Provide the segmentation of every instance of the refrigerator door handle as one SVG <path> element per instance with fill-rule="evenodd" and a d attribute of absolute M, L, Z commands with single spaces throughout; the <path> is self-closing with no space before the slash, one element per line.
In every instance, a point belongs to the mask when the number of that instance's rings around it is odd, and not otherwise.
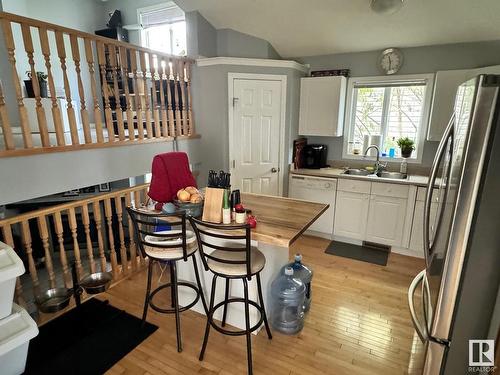
<path fill-rule="evenodd" d="M 439 166 L 445 154 L 449 138 L 452 137 L 453 142 L 453 133 L 455 122 L 455 113 L 453 113 L 443 135 L 438 147 L 434 161 L 431 169 L 431 173 L 428 182 L 424 204 L 423 243 L 425 260 L 427 269 L 430 265 L 430 257 L 432 246 L 430 239 L 430 232 L 429 228 L 430 220 L 430 215 L 433 191 L 434 186 L 437 176 L 439 170 Z M 438 227 L 442 217 L 438 217 L 436 223 L 435 234 L 438 230 Z M 449 176 L 451 169 L 451 160 L 450 160 L 446 174 Z M 454 145 L 450 145 L 450 153 L 451 151 Z M 446 200 L 446 194 L 445 196 L 445 202 Z"/>
<path fill-rule="evenodd" d="M 424 326 L 429 336 L 430 329 L 430 323 L 433 317 L 433 306 L 432 308 L 430 289 L 426 273 L 422 280 L 422 302 L 424 314 Z"/>
<path fill-rule="evenodd" d="M 414 303 L 414 294 L 417 287 L 420 282 L 422 282 L 426 274 L 426 270 L 424 269 L 414 278 L 409 287 L 408 292 L 408 300 L 409 308 L 413 324 L 417 333 L 421 340 L 425 343 L 428 339 L 428 332 L 426 327 L 422 325 L 418 318 L 416 314 Z"/>

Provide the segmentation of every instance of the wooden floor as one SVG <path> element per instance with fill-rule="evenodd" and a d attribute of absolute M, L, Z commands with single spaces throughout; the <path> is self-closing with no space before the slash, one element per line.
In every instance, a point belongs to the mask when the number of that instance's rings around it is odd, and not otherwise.
<path fill-rule="evenodd" d="M 303 254 L 304 262 L 314 269 L 312 307 L 307 315 L 304 329 L 297 336 L 287 336 L 275 332 L 272 342 L 268 340 L 264 330 L 252 338 L 254 374 L 417 374 L 422 363 L 423 347 L 413 329 L 407 306 L 407 288 L 412 279 L 424 266 L 423 260 L 394 254 L 390 255 L 388 265 L 384 267 L 323 253 L 329 241 L 318 238 L 303 236 L 293 246 L 293 252 L 299 251 Z M 176 350 L 175 325 L 174 316 L 158 314 L 150 309 L 148 320 L 160 327 L 157 331 L 116 364 L 108 373 L 115 374 L 246 374 L 246 342 L 244 336 L 236 337 L 223 336 L 212 329 L 204 362 L 197 361 L 206 321 L 204 316 L 191 311 L 182 314 L 181 319 L 184 350 L 180 355 Z M 101 297 L 109 299 L 111 304 L 137 316 L 141 316 L 145 287 L 145 273 L 141 273 L 111 289 Z"/>

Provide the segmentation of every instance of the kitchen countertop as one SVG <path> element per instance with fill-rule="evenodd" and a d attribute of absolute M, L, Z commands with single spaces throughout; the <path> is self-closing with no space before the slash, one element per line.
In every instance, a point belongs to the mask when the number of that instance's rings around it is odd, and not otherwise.
<path fill-rule="evenodd" d="M 246 209 L 250 209 L 257 220 L 257 225 L 255 229 L 252 229 L 252 239 L 262 243 L 285 247 L 289 247 L 304 231 L 328 209 L 329 205 L 288 198 L 246 193 L 241 193 L 241 200 Z"/>
<path fill-rule="evenodd" d="M 412 185 L 421 186 L 426 187 L 428 182 L 428 176 L 417 175 L 413 175 L 409 174 L 407 179 L 396 179 L 382 178 L 371 175 L 369 176 L 359 176 L 343 174 L 344 170 L 339 168 L 322 168 L 320 169 L 298 169 L 289 172 L 292 174 L 297 175 L 314 176 L 319 177 L 342 178 L 359 180 L 373 182 L 379 182 L 399 184 Z"/>

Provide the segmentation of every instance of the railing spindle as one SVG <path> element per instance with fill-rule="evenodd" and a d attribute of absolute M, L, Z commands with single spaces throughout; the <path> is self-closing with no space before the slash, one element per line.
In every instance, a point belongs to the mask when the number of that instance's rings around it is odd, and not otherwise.
<path fill-rule="evenodd" d="M 121 106 L 120 100 L 120 96 L 118 84 L 118 76 L 119 68 L 117 58 L 117 52 L 115 46 L 109 43 L 107 46 L 108 53 L 110 60 L 110 66 L 113 82 L 113 88 L 112 93 L 115 99 L 115 111 L 117 122 L 118 134 L 120 142 L 125 140 L 124 126 L 123 119 L 123 112 Z"/>
<path fill-rule="evenodd" d="M 172 63 L 173 78 L 174 86 L 174 97 L 175 107 L 174 111 L 175 115 L 175 136 L 182 136 L 182 122 L 179 99 L 179 92 L 180 82 L 179 78 L 178 65 L 175 59 Z"/>
<path fill-rule="evenodd" d="M 93 204 L 93 214 L 96 228 L 98 243 L 99 258 L 100 260 L 101 272 L 106 272 L 107 268 L 107 263 L 104 250 L 104 245 L 102 231 L 102 217 L 101 212 L 100 201 L 95 201 Z"/>
<path fill-rule="evenodd" d="M 50 249 L 49 239 L 49 235 L 47 223 L 47 217 L 45 215 L 37 217 L 37 221 L 38 227 L 44 251 L 45 261 L 46 266 L 49 279 L 50 287 L 55 289 L 56 285 L 56 279 L 53 266 L 52 257 Z"/>
<path fill-rule="evenodd" d="M 0 81 L 0 119 L 5 146 L 5 150 L 15 150 L 15 145 L 13 136 L 10 122 L 4 96 L 2 83 Z"/>
<path fill-rule="evenodd" d="M 171 69 L 171 63 L 169 59 L 166 59 L 166 64 L 165 68 L 167 73 L 166 72 L 167 96 L 167 108 L 169 127 L 169 134 L 172 138 L 176 136 L 175 126 L 174 113 L 173 105 L 172 88 L 171 78 L 172 76 Z M 175 79 L 173 83 L 175 89 Z"/>
<path fill-rule="evenodd" d="M 117 218 L 118 222 L 118 226 L 120 245 L 120 252 L 122 271 L 124 274 L 128 274 L 129 272 L 127 257 L 127 252 L 125 244 L 125 240 L 123 224 L 123 217 L 122 200 L 122 196 L 116 196 L 114 199 Z"/>
<path fill-rule="evenodd" d="M 103 143 L 104 141 L 102 122 L 101 115 L 100 103 L 100 99 L 97 95 L 96 83 L 95 72 L 95 67 L 91 40 L 87 38 L 84 38 L 85 53 L 88 66 L 91 86 L 91 91 L 93 99 L 94 111 L 94 117 L 96 133 L 96 137 L 97 143 Z"/>
<path fill-rule="evenodd" d="M 158 55 L 158 69 L 159 81 L 160 101 L 160 105 L 161 125 L 162 129 L 163 137 L 169 137 L 168 124 L 166 105 L 165 101 L 164 84 L 165 75 L 164 64 L 164 60 Z"/>
<path fill-rule="evenodd" d="M 62 212 L 58 211 L 53 214 L 55 230 L 59 247 L 60 259 L 61 264 L 63 272 L 64 285 L 68 288 L 72 287 L 72 280 L 71 275 L 69 271 L 68 263 L 65 249 L 64 245 L 63 228 L 61 213 Z"/>
<path fill-rule="evenodd" d="M 190 62 L 186 60 L 186 78 L 187 92 L 188 114 L 188 135 L 190 135 L 194 134 L 194 123 L 193 114 L 192 103 L 191 82 L 191 69 L 192 67 Z"/>
<path fill-rule="evenodd" d="M 81 210 L 82 219 L 86 240 L 87 253 L 88 257 L 90 272 L 95 274 L 96 270 L 96 266 L 93 254 L 93 247 L 90 230 L 90 223 L 89 212 L 87 203 L 82 205 Z"/>
<path fill-rule="evenodd" d="M 154 136 L 159 139 L 161 136 L 160 120 L 158 104 L 157 99 L 156 70 L 154 66 L 154 58 L 153 54 L 149 53 L 149 65 L 151 74 L 152 92 L 152 101 L 153 105 L 152 109 L 153 113 L 154 129 L 155 133 Z M 158 64 L 158 59 L 157 62 Z"/>
<path fill-rule="evenodd" d="M 138 82 L 139 80 L 137 72 L 137 58 L 135 50 L 130 50 L 130 59 L 131 67 L 133 78 L 133 88 L 135 97 L 136 111 L 137 123 L 138 139 L 143 141 L 144 137 L 143 117 L 142 104 L 142 100 L 140 91 L 140 86 L 143 87 L 142 82 Z"/>
<path fill-rule="evenodd" d="M 111 263 L 113 275 L 115 279 L 118 277 L 118 268 L 117 257 L 115 249 L 114 236 L 113 228 L 112 211 L 111 201 L 109 197 L 104 200 L 105 214 L 107 224 L 108 234 L 108 238 L 110 254 Z"/>
<path fill-rule="evenodd" d="M 129 247 L 131 267 L 132 271 L 135 271 L 137 268 L 137 251 L 135 243 L 134 234 L 134 230 L 132 221 L 129 215 L 127 215 L 128 219 L 128 223 L 129 243 Z M 125 194 L 125 205 L 129 207 L 131 206 L 131 199 L 130 194 L 132 194 L 128 192 L 126 193 Z"/>
<path fill-rule="evenodd" d="M 40 26 L 39 31 L 39 36 L 42 53 L 44 56 L 45 64 L 47 71 L 47 76 L 51 102 L 51 109 L 55 132 L 56 132 L 56 141 L 58 146 L 64 146 L 65 144 L 64 131 L 62 123 L 61 114 L 57 99 L 54 81 L 51 67 L 50 56 L 50 49 L 49 45 L 47 29 Z"/>
<path fill-rule="evenodd" d="M 77 223 L 75 210 L 74 206 L 68 209 L 68 215 L 69 223 L 71 234 L 73 241 L 73 248 L 76 266 L 78 273 L 79 277 L 83 276 L 83 270 L 81 261 L 81 257 L 77 233 Z"/>
<path fill-rule="evenodd" d="M 36 106 L 36 110 L 38 125 L 42 147 L 50 147 L 50 142 L 45 111 L 42 104 L 41 99 L 40 87 L 38 78 L 35 67 L 34 54 L 34 50 L 31 33 L 30 26 L 26 24 L 22 23 L 21 28 L 24 46 L 27 55 L 31 73 L 31 81 L 35 98 Z"/>
<path fill-rule="evenodd" d="M 84 136 L 85 143 L 92 143 L 88 111 L 86 107 L 85 98 L 84 88 L 81 76 L 80 58 L 80 54 L 77 35 L 70 34 L 70 42 L 72 54 L 73 61 L 74 61 L 78 84 L 78 91 L 80 102 L 80 112 L 82 121 Z"/>
<path fill-rule="evenodd" d="M 64 34 L 59 31 L 55 31 L 56 45 L 63 75 L 64 87 L 67 104 L 67 111 L 70 129 L 72 144 L 76 145 L 80 144 L 76 119 L 74 108 L 72 103 L 71 92 L 67 71 L 66 60 L 66 54 L 64 40 Z"/>
<path fill-rule="evenodd" d="M 179 76 L 180 96 L 180 109 L 182 117 L 181 130 L 182 128 L 182 135 L 188 135 L 187 112 L 186 98 L 185 91 L 184 65 L 184 60 L 178 60 L 178 72 Z"/>
<path fill-rule="evenodd" d="M 16 278 L 15 293 L 15 299 L 18 304 L 24 307 L 26 307 L 26 301 L 25 303 L 23 288 L 19 277 Z M 3 241 L 13 249 L 15 249 L 11 226 L 10 224 L 1 227 L 3 236 Z"/>
<path fill-rule="evenodd" d="M 102 94 L 103 96 L 105 117 L 105 121 L 108 133 L 108 142 L 114 142 L 115 140 L 114 128 L 112 116 L 112 112 L 109 99 L 109 94 L 107 80 L 106 64 L 105 47 L 103 42 L 98 41 L 97 43 L 98 59 L 101 75 Z"/>
<path fill-rule="evenodd" d="M 38 295 L 40 292 L 40 286 L 37 271 L 33 257 L 32 250 L 32 241 L 31 234 L 29 226 L 29 220 L 25 220 L 21 222 L 21 226 L 22 240 L 28 260 L 28 266 L 33 285 L 35 295 Z"/>
<path fill-rule="evenodd" d="M 149 94 L 149 90 L 147 82 L 147 68 L 146 63 L 145 52 L 139 50 L 139 54 L 141 67 L 144 91 L 145 110 L 146 124 L 146 128 L 147 136 L 149 139 L 153 138 L 153 134 L 151 120 L 150 103 Z"/>
<path fill-rule="evenodd" d="M 20 117 L 20 125 L 22 132 L 24 147 L 27 148 L 32 148 L 33 144 L 31 130 L 29 125 L 27 111 L 24 105 L 22 89 L 20 83 L 16 65 L 15 50 L 15 45 L 10 21 L 6 19 L 2 19 L 1 22 L 5 40 L 5 43 L 11 68 L 11 73 L 16 94 L 18 109 Z"/>
<path fill-rule="evenodd" d="M 129 64 L 128 53 L 127 49 L 123 47 L 119 47 L 121 66 L 122 79 L 124 87 L 126 103 L 126 113 L 128 134 L 129 140 L 134 141 L 135 139 L 134 123 L 131 98 L 130 96 L 129 81 L 129 70 L 128 68 Z"/>

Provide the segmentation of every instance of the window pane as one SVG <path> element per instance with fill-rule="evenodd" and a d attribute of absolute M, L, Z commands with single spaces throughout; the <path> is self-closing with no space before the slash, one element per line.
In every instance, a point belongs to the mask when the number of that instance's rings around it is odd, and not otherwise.
<path fill-rule="evenodd" d="M 161 25 L 159 26 L 155 26 L 145 29 L 146 39 L 146 43 L 148 48 L 166 53 L 171 54 L 170 35 L 170 25 Z"/>
<path fill-rule="evenodd" d="M 187 54 L 186 41 L 186 22 L 184 21 L 182 22 L 178 22 L 171 25 L 172 29 L 173 50 L 172 51 L 174 55 L 183 56 Z"/>
<path fill-rule="evenodd" d="M 355 88 L 356 105 L 354 115 L 354 123 L 355 125 L 351 137 L 351 141 L 361 147 L 365 135 L 380 135 L 382 130 L 383 112 L 383 107 L 385 88 L 363 87 Z"/>
<path fill-rule="evenodd" d="M 395 87 L 390 89 L 390 99 L 387 118 L 387 131 L 383 149 L 388 151 L 390 147 L 394 147 L 398 153 L 400 149 L 395 145 L 395 141 L 402 137 L 407 137 L 417 142 L 419 129 L 421 125 L 422 110 L 424 102 L 425 92 L 425 86 L 418 85 Z M 416 158 L 416 151 L 411 155 Z"/>

